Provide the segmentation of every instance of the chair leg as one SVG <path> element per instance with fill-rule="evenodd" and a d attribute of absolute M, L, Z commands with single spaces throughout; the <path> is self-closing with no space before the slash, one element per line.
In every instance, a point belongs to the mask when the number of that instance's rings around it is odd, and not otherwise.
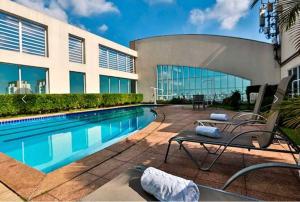
<path fill-rule="evenodd" d="M 171 141 L 170 140 L 168 146 L 167 151 L 165 157 L 165 158 L 164 162 L 167 163 L 168 153 L 169 155 L 169 150 L 171 145 Z"/>
<path fill-rule="evenodd" d="M 227 146 L 224 146 L 224 148 L 212 162 L 212 163 L 208 165 L 210 166 L 204 167 L 199 168 L 204 171 L 209 171 L 213 166 L 216 162 L 221 156 L 227 148 Z"/>
<path fill-rule="evenodd" d="M 201 147 L 202 145 L 203 147 L 208 153 L 209 154 L 215 154 L 213 155 L 218 154 L 216 153 L 220 150 L 221 146 L 220 146 L 213 152 L 210 151 L 205 145 L 200 143 Z"/>
<path fill-rule="evenodd" d="M 205 159 L 200 165 L 198 162 L 188 150 L 182 143 L 182 142 L 179 143 L 183 146 L 182 147 L 189 157 L 194 163 L 198 168 L 199 169 L 203 171 L 208 171 L 213 167 L 216 162 L 221 156 L 227 148 L 227 146 L 224 146 L 223 150 L 222 150 L 212 162 L 212 163 L 208 164 L 210 165 L 206 167 L 202 167 L 202 166 L 205 161 Z M 222 146 L 219 146 L 219 147 L 216 152 L 219 151 Z M 201 145 L 205 148 L 207 147 L 203 144 Z M 209 154 L 209 150 L 207 150 L 208 152 L 208 156 L 211 152 Z"/>
<path fill-rule="evenodd" d="M 201 165 L 199 165 L 198 161 L 194 158 L 192 154 L 188 151 L 182 143 L 181 141 L 180 143 L 183 149 L 189 157 L 194 163 L 198 168 L 199 169 L 201 169 Z"/>

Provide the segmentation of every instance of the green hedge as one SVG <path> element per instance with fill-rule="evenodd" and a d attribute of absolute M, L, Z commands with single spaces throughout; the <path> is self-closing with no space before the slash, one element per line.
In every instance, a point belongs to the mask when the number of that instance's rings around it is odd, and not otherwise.
<path fill-rule="evenodd" d="M 42 95 L 34 94 L 29 94 L 23 99 L 27 102 L 25 103 L 21 100 L 25 95 L 0 95 L 0 116 L 9 116 L 23 114 L 37 114 L 48 113 L 71 110 L 92 108 L 103 107 L 115 106 L 129 104 L 134 104 L 142 102 L 143 98 L 143 94 L 46 94 Z"/>

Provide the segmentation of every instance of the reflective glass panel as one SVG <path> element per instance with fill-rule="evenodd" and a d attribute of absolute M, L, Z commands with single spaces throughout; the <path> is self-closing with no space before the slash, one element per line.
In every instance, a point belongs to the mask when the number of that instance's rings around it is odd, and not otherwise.
<path fill-rule="evenodd" d="M 39 94 L 45 94 L 46 92 L 46 75 L 47 69 L 33 67 L 21 66 L 21 79 L 22 77 L 21 85 L 22 85 L 20 89 L 21 89 L 21 93 L 28 94 L 26 93 L 32 94 L 30 93 Z"/>
<path fill-rule="evenodd" d="M 129 80 L 127 79 L 122 79 L 124 78 L 120 79 L 120 93 L 129 93 L 129 89 L 128 88 L 129 84 Z"/>
<path fill-rule="evenodd" d="M 109 77 L 107 76 L 100 76 L 100 93 L 109 93 Z"/>
<path fill-rule="evenodd" d="M 247 86 L 251 85 L 251 81 L 232 75 L 221 72 L 213 71 L 208 69 L 197 67 L 192 67 L 169 65 L 157 65 L 157 72 L 162 72 L 161 76 L 157 76 L 158 81 L 157 84 L 159 89 L 163 89 L 159 93 L 159 99 L 171 99 L 175 97 L 179 97 L 192 98 L 192 95 L 199 94 L 204 94 L 207 100 L 214 100 L 220 101 L 229 96 L 233 91 L 238 90 L 241 92 L 243 98 L 245 98 L 245 91 Z"/>
<path fill-rule="evenodd" d="M 72 72 L 71 70 L 70 75 L 70 93 L 72 94 L 76 94 L 76 93 L 80 94 L 85 93 L 85 75 L 84 73 L 76 72 Z"/>
<path fill-rule="evenodd" d="M 119 93 L 119 79 L 115 77 L 110 77 L 110 93 Z"/>
<path fill-rule="evenodd" d="M 16 94 L 19 90 L 19 78 L 18 67 L 17 65 L 0 63 L 0 93 L 3 94 Z"/>

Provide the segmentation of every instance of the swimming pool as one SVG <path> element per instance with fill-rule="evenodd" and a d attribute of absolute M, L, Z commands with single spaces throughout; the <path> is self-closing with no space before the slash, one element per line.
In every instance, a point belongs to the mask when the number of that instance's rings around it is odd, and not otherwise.
<path fill-rule="evenodd" d="M 43 172 L 48 173 L 77 160 L 101 150 L 127 137 L 134 132 L 145 127 L 155 119 L 155 114 L 150 107 L 142 106 L 137 107 L 133 107 L 96 111 L 37 119 L 21 121 L 10 123 L 1 123 L 0 128 L 0 151 L 13 158 L 25 164 Z"/>

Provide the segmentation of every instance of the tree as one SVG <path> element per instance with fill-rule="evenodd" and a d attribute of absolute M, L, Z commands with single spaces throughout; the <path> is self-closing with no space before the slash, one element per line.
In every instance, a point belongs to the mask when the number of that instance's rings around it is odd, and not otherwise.
<path fill-rule="evenodd" d="M 278 23 L 279 23 L 279 27 L 281 31 L 289 31 L 290 36 L 292 41 L 295 46 L 296 50 L 300 53 L 300 21 L 299 17 L 300 11 L 300 0 L 279 0 L 277 5 L 276 6 L 279 18 Z M 259 0 L 253 0 L 251 7 L 252 8 L 261 1 Z"/>

